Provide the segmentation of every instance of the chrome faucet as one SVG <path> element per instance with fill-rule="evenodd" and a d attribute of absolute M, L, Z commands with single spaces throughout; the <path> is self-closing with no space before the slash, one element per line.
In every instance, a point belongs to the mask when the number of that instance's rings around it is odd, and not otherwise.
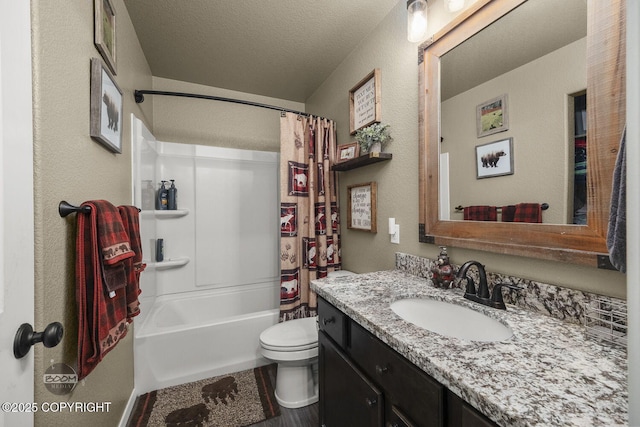
<path fill-rule="evenodd" d="M 502 309 L 506 309 L 503 299 L 502 290 L 505 287 L 516 290 L 523 289 L 512 284 L 500 283 L 494 286 L 492 295 L 490 297 L 487 280 L 485 266 L 477 261 L 471 260 L 463 264 L 457 274 L 457 278 L 466 280 L 466 287 L 464 297 L 465 298 L 478 303 L 495 308 Z M 476 266 L 479 276 L 479 282 L 477 290 L 473 279 L 466 274 L 471 266 Z"/>

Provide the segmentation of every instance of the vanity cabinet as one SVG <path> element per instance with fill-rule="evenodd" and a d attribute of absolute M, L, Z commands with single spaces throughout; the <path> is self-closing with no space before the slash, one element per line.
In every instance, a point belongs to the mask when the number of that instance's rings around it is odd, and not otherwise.
<path fill-rule="evenodd" d="M 319 400 L 320 422 L 323 427 L 350 426 L 382 426 L 389 427 L 403 426 L 484 427 L 496 425 L 446 388 L 326 301 L 319 297 L 318 302 L 319 336 Z"/>

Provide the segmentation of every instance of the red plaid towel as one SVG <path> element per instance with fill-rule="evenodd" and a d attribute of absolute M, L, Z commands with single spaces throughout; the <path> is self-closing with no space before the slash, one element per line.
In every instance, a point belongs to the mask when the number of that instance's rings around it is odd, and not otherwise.
<path fill-rule="evenodd" d="M 84 202 L 82 206 L 90 206 L 91 212 L 87 214 L 79 214 L 77 224 L 76 252 L 76 297 L 78 312 L 78 379 L 85 378 L 105 356 L 127 334 L 127 308 L 126 293 L 122 289 L 126 284 L 126 273 L 123 261 L 134 256 L 132 251 L 117 208 L 106 200 Z"/>
<path fill-rule="evenodd" d="M 129 322 L 132 322 L 132 318 L 136 316 L 140 313 L 138 297 L 141 293 L 139 285 L 139 280 L 141 272 L 145 269 L 146 265 L 142 263 L 143 255 L 140 237 L 139 214 L 138 208 L 134 206 L 119 206 L 118 208 L 124 226 L 127 232 L 131 246 L 135 256 L 124 261 L 128 275 L 126 296 L 127 304 L 127 317 Z"/>
<path fill-rule="evenodd" d="M 504 222 L 513 222 L 515 217 L 516 206 L 514 205 L 509 205 L 507 206 L 502 206 L 501 209 L 501 221 Z"/>
<path fill-rule="evenodd" d="M 485 221 L 497 221 L 497 208 L 494 206 L 469 206 L 464 208 L 464 220 Z"/>
<path fill-rule="evenodd" d="M 542 211 L 540 203 L 521 203 L 516 205 L 513 222 L 542 223 Z"/>

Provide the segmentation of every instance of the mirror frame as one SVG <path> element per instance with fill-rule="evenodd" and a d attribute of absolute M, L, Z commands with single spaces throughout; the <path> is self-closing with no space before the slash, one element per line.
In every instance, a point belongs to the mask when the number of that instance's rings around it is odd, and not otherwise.
<path fill-rule="evenodd" d="M 419 238 L 421 242 L 578 264 L 611 269 L 606 245 L 613 171 L 626 118 L 625 51 L 625 0 L 589 0 L 587 18 L 587 174 L 588 202 L 587 225 L 562 225 L 440 220 L 439 213 L 440 75 L 440 57 L 527 0 L 479 0 L 419 47 L 419 53 L 419 218 Z"/>

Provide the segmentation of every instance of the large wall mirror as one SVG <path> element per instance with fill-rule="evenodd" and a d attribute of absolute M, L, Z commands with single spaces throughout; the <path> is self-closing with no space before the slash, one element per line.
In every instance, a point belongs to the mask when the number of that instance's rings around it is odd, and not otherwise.
<path fill-rule="evenodd" d="M 606 242 L 613 171 L 625 119 L 625 57 L 624 0 L 479 0 L 420 48 L 420 241 L 602 267 L 608 266 Z M 542 223 L 504 222 L 500 208 L 522 203 L 543 203 Z M 496 206 L 498 213 L 491 221 L 463 220 L 462 206 Z"/>

